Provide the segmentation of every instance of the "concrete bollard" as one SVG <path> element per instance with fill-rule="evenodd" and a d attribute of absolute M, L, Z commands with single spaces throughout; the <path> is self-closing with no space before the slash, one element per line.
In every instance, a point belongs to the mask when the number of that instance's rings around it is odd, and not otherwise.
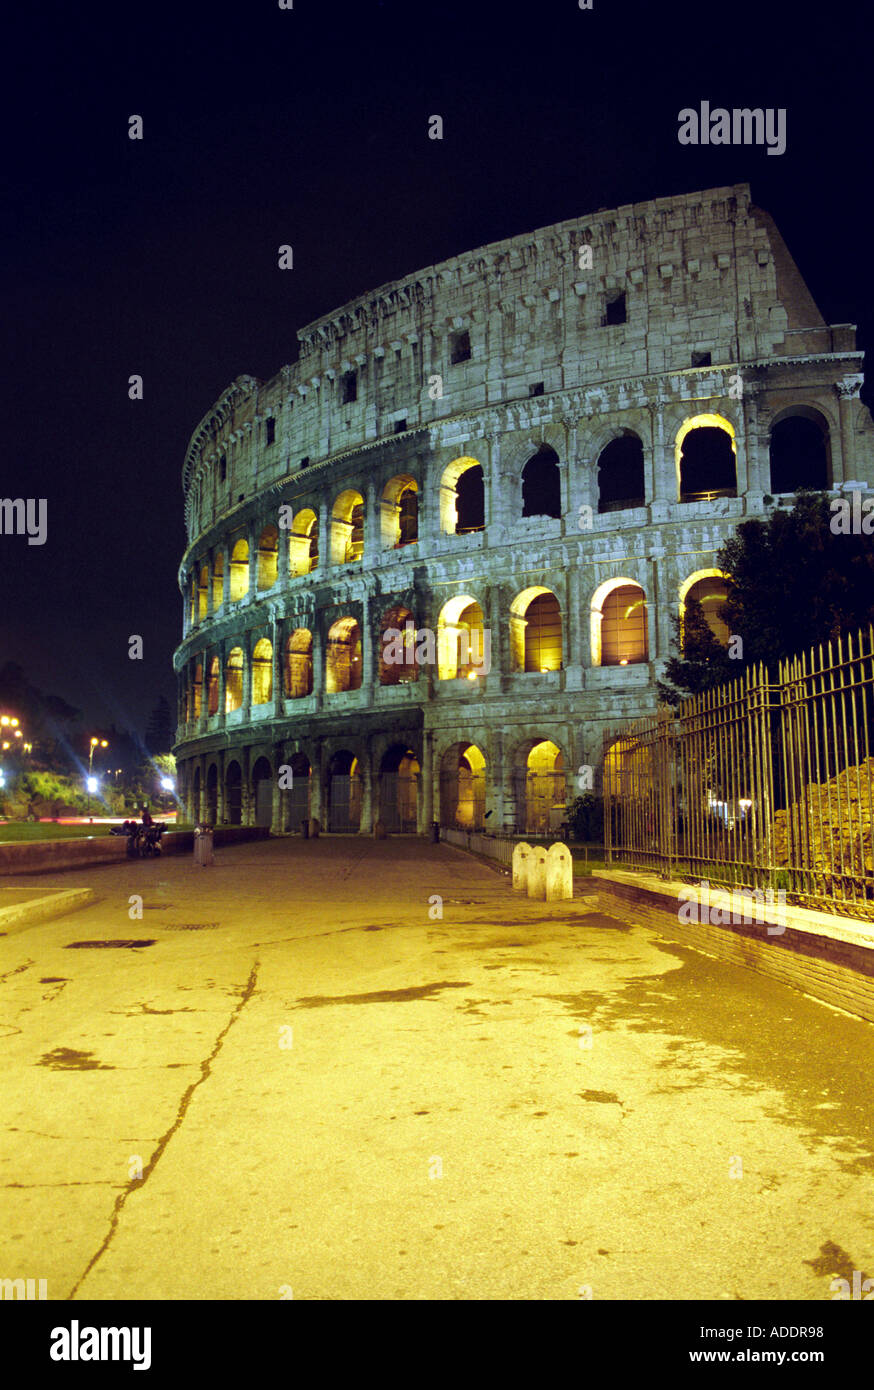
<path fill-rule="evenodd" d="M 527 892 L 529 899 L 537 899 L 544 900 L 546 896 L 546 850 L 541 846 L 535 846 L 531 852 L 528 862 Z"/>
<path fill-rule="evenodd" d="M 528 860 L 531 853 L 531 846 L 523 842 L 515 844 L 512 855 L 512 888 L 527 891 L 528 869 Z"/>
<path fill-rule="evenodd" d="M 573 899 L 573 863 L 569 848 L 562 843 L 556 842 L 549 847 L 546 857 L 546 901 L 552 901 Z"/>

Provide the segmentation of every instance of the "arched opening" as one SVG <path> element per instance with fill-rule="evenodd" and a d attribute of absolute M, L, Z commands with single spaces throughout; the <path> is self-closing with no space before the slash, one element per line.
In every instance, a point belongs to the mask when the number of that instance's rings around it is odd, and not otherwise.
<path fill-rule="evenodd" d="M 264 527 L 258 541 L 257 590 L 265 590 L 273 587 L 277 581 L 278 575 L 278 531 L 275 525 L 270 524 Z"/>
<path fill-rule="evenodd" d="M 331 757 L 328 770 L 328 830 L 334 833 L 357 833 L 360 827 L 362 790 L 358 761 L 349 750 L 340 750 Z"/>
<path fill-rule="evenodd" d="M 302 698 L 312 693 L 313 685 L 312 633 L 307 629 L 297 628 L 286 638 L 285 651 L 285 693 L 288 698 Z"/>
<path fill-rule="evenodd" d="M 230 598 L 233 603 L 245 597 L 249 589 L 249 548 L 247 540 L 241 538 L 236 541 L 231 552 L 230 565 Z"/>
<path fill-rule="evenodd" d="M 206 804 L 205 811 L 207 823 L 214 827 L 217 823 L 218 799 L 218 770 L 216 764 L 212 763 L 208 768 L 206 782 Z"/>
<path fill-rule="evenodd" d="M 543 444 L 527 462 L 522 471 L 522 517 L 544 516 L 558 519 L 561 515 L 561 492 L 558 456 L 553 449 Z"/>
<path fill-rule="evenodd" d="M 478 602 L 469 595 L 457 595 L 445 604 L 438 618 L 437 645 L 438 679 L 445 680 L 466 677 L 472 680 L 478 675 L 486 674 L 490 663 L 490 650 L 486 647 L 483 612 Z"/>
<path fill-rule="evenodd" d="M 273 698 L 273 651 L 272 644 L 267 638 L 262 638 L 256 643 L 252 657 L 252 705 L 268 704 Z"/>
<path fill-rule="evenodd" d="M 481 751 L 476 745 L 460 742 L 451 746 L 442 757 L 440 772 L 440 815 L 442 824 L 472 831 L 483 829 L 485 822 L 485 791 L 486 761 Z"/>
<path fill-rule="evenodd" d="M 220 552 L 214 555 L 212 588 L 213 594 L 213 611 L 217 612 L 222 606 L 224 598 L 224 555 Z"/>
<path fill-rule="evenodd" d="M 828 423 L 819 412 L 808 407 L 798 406 L 780 416 L 772 426 L 770 440 L 770 487 L 773 494 L 793 493 L 801 488 L 828 490 L 831 486 L 830 436 Z"/>
<path fill-rule="evenodd" d="M 647 609 L 645 592 L 639 585 L 628 579 L 613 579 L 600 586 L 593 598 L 591 610 L 591 646 L 592 664 L 604 666 L 637 664 L 648 660 Z"/>
<path fill-rule="evenodd" d="M 225 713 L 231 713 L 241 708 L 243 695 L 243 674 L 244 656 L 242 648 L 236 647 L 231 650 L 228 656 L 225 671 Z"/>
<path fill-rule="evenodd" d="M 381 500 L 381 541 L 384 548 L 399 548 L 418 541 L 418 484 L 412 476 L 404 474 L 391 479 L 384 488 Z"/>
<path fill-rule="evenodd" d="M 453 461 L 445 470 L 441 481 L 440 498 L 441 531 L 446 534 L 461 534 L 484 529 L 485 518 L 483 469 L 478 460 L 465 455 Z"/>
<path fill-rule="evenodd" d="M 416 645 L 416 628 L 412 612 L 404 605 L 397 605 L 388 610 L 380 619 L 379 658 L 379 684 L 385 686 L 412 682 L 418 679 L 419 667 L 415 659 Z"/>
<path fill-rule="evenodd" d="M 303 821 L 308 821 L 311 814 L 311 793 L 312 771 L 309 759 L 302 752 L 297 752 L 288 759 L 288 765 L 291 770 L 291 786 L 282 792 L 285 806 L 284 829 L 297 832 L 301 831 Z"/>
<path fill-rule="evenodd" d="M 253 768 L 251 777 L 254 809 L 254 822 L 256 826 L 269 828 L 272 823 L 274 781 L 271 764 L 264 756 L 258 758 Z"/>
<path fill-rule="evenodd" d="M 331 525 L 331 563 L 337 565 L 356 562 L 362 558 L 364 546 L 364 504 L 362 496 L 359 492 L 347 489 L 339 495 L 334 504 Z"/>
<path fill-rule="evenodd" d="M 680 502 L 708 501 L 723 496 L 736 496 L 736 451 L 733 425 L 723 417 L 713 414 L 703 414 L 685 421 L 677 435 L 675 450 Z"/>
<path fill-rule="evenodd" d="M 195 825 L 200 822 L 201 812 L 201 772 L 199 767 L 195 767 L 191 783 L 191 813 L 192 819 Z"/>
<path fill-rule="evenodd" d="M 389 833 L 415 833 L 417 829 L 419 776 L 420 768 L 414 752 L 400 744 L 392 747 L 383 756 L 380 767 L 379 788 L 379 819 Z"/>
<path fill-rule="evenodd" d="M 209 579 L 208 567 L 205 563 L 201 568 L 199 573 L 198 592 L 198 620 L 202 621 L 206 618 L 208 609 Z"/>
<path fill-rule="evenodd" d="M 598 457 L 598 512 L 603 513 L 645 505 L 644 459 L 642 441 L 631 430 L 624 430 L 622 434 L 608 443 Z"/>
<path fill-rule="evenodd" d="M 227 766 L 225 773 L 225 821 L 231 825 L 242 825 L 242 775 L 240 765 L 236 760 L 232 760 Z"/>
<path fill-rule="evenodd" d="M 192 718 L 196 720 L 200 718 L 202 713 L 203 693 L 203 664 L 199 662 L 195 664 L 193 681 L 192 686 L 192 699 L 190 713 Z"/>
<path fill-rule="evenodd" d="M 213 656 L 210 661 L 207 691 L 207 706 L 208 716 L 216 715 L 219 711 L 220 662 L 219 656 Z"/>
<path fill-rule="evenodd" d="M 541 586 L 533 586 L 520 593 L 512 602 L 510 613 L 511 668 L 518 672 L 544 672 L 562 669 L 562 626 L 560 609 L 555 593 Z"/>
<path fill-rule="evenodd" d="M 543 740 L 530 746 L 525 763 L 522 796 L 517 795 L 517 828 L 519 832 L 534 835 L 547 835 L 558 831 L 566 815 L 566 779 L 562 752 L 553 741 Z"/>
<path fill-rule="evenodd" d="M 362 679 L 362 650 L 360 629 L 357 621 L 351 617 L 344 617 L 334 622 L 329 630 L 326 657 L 326 674 L 325 689 L 328 694 L 360 689 Z"/>
<path fill-rule="evenodd" d="M 317 568 L 319 555 L 318 520 L 315 512 L 309 508 L 304 508 L 294 517 L 292 529 L 289 535 L 289 573 L 293 578 L 311 573 Z"/>
<path fill-rule="evenodd" d="M 719 572 L 711 570 L 691 576 L 682 586 L 680 592 L 680 617 L 682 621 L 686 605 L 690 600 L 697 600 L 700 604 L 707 623 L 717 640 L 723 647 L 727 647 L 731 636 L 729 629 L 723 617 L 723 611 L 728 595 L 727 578 Z"/>
<path fill-rule="evenodd" d="M 194 626 L 197 620 L 197 574 L 192 574 L 190 581 L 188 595 L 188 617 L 190 626 Z"/>

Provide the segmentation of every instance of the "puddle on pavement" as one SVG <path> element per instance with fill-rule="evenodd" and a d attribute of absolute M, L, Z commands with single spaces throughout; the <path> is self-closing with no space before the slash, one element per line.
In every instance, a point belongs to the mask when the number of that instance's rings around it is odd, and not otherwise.
<path fill-rule="evenodd" d="M 650 943 L 674 966 L 663 973 L 612 979 L 609 988 L 538 996 L 563 1004 L 570 1017 L 583 1020 L 598 1030 L 612 1028 L 664 1038 L 665 1056 L 657 1065 L 666 1079 L 659 1093 L 669 1095 L 713 1085 L 717 1072 L 730 1075 L 732 1088 L 750 1095 L 779 1091 L 781 1100 L 765 1105 L 765 1113 L 781 1124 L 791 1124 L 805 1143 L 845 1144 L 845 1153 L 832 1152 L 830 1162 L 844 1173 L 874 1173 L 874 1139 L 870 1100 L 870 1078 L 874 1065 L 874 1027 L 865 1021 L 840 1014 L 777 981 L 730 963 L 719 961 L 654 935 Z M 710 1048 L 722 1059 L 715 1067 Z"/>
<path fill-rule="evenodd" d="M 156 944 L 155 939 L 121 939 L 117 940 L 87 940 L 68 943 L 65 949 L 96 949 L 100 948 L 115 949 L 138 949 Z"/>
<path fill-rule="evenodd" d="M 116 1069 L 113 1066 L 99 1062 L 91 1051 L 84 1051 L 59 1047 L 43 1056 L 36 1065 L 58 1070 L 75 1070 Z"/>
<path fill-rule="evenodd" d="M 376 991 L 367 993 L 338 996 L 313 996 L 301 998 L 296 1001 L 296 1007 L 305 1008 L 313 1008 L 338 1004 L 354 1004 L 406 1002 L 432 998 L 442 990 L 469 987 L 470 982 L 456 982 L 445 981 L 406 989 Z"/>

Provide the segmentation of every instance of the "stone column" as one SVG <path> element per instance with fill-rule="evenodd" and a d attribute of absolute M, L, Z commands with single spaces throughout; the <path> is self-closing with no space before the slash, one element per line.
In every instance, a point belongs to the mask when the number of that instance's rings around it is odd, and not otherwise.
<path fill-rule="evenodd" d="M 312 625 L 310 629 L 312 633 L 313 689 L 312 693 L 317 707 L 321 706 L 324 700 L 325 680 L 325 641 L 322 630 L 323 624 L 321 619 L 317 614 L 312 620 Z"/>
<path fill-rule="evenodd" d="M 320 497 L 315 508 L 318 520 L 319 554 L 318 562 L 314 574 L 320 578 L 326 577 L 330 564 L 331 530 L 331 513 L 330 504 L 324 497 Z"/>
<path fill-rule="evenodd" d="M 652 477 L 652 502 L 675 502 L 679 499 L 673 441 L 666 440 L 664 403 L 660 398 L 656 403 L 648 406 L 652 423 L 652 444 L 650 464 L 650 472 L 647 471 L 645 459 L 645 472 L 647 487 Z"/>
<path fill-rule="evenodd" d="M 289 556 L 291 541 L 291 534 L 289 529 L 278 526 L 279 512 L 277 508 L 278 543 L 277 558 L 277 576 L 279 585 L 283 588 L 287 585 L 290 573 L 289 562 Z"/>
<path fill-rule="evenodd" d="M 247 533 L 249 549 L 249 584 L 247 598 L 249 602 L 254 601 L 257 591 L 258 555 L 258 539 L 260 532 L 251 524 Z"/>
<path fill-rule="evenodd" d="M 271 613 L 272 669 L 272 701 L 274 713 L 278 716 L 284 711 L 283 700 L 284 696 L 282 680 L 283 674 L 282 650 L 284 641 L 284 623 L 274 609 Z"/>
<path fill-rule="evenodd" d="M 369 593 L 366 591 L 362 594 L 361 601 L 362 616 L 360 622 L 362 649 L 362 673 L 361 688 L 366 693 L 365 697 L 368 704 L 373 704 L 374 661 L 373 656 L 374 641 L 371 626 L 371 601 Z"/>
<path fill-rule="evenodd" d="M 225 776 L 226 754 L 224 750 L 219 750 L 217 757 L 217 780 L 216 813 L 216 826 L 224 824 L 226 807 L 225 796 Z"/>
<path fill-rule="evenodd" d="M 566 690 L 579 690 L 582 685 L 582 669 L 584 665 L 584 648 L 583 631 L 584 619 L 580 569 L 578 563 L 572 563 L 566 572 L 566 618 L 567 648 L 563 653 L 563 664 L 566 670 L 565 683 Z"/>
<path fill-rule="evenodd" d="M 247 631 L 241 635 L 240 643 L 243 653 L 242 690 L 241 708 L 249 715 L 251 708 L 252 682 L 252 638 L 250 633 Z"/>
<path fill-rule="evenodd" d="M 422 758 L 421 762 L 422 796 L 420 802 L 419 822 L 417 828 L 420 834 L 429 834 L 431 825 L 434 819 L 434 775 L 433 752 L 433 734 L 429 731 L 424 731 L 422 737 Z"/>
<path fill-rule="evenodd" d="M 362 560 L 367 564 L 376 564 L 382 547 L 380 510 L 377 505 L 375 485 L 369 481 L 366 486 L 364 496 L 364 544 Z"/>
<path fill-rule="evenodd" d="M 744 383 L 742 416 L 743 420 L 744 449 L 746 460 L 746 492 L 770 494 L 770 477 L 769 454 L 760 437 L 758 400 L 756 391 L 752 388 L 750 383 Z M 738 494 L 741 496 L 740 471 L 738 477 Z"/>
<path fill-rule="evenodd" d="M 835 458 L 836 451 L 832 448 L 833 486 L 848 481 L 855 481 L 855 471 L 856 467 L 854 429 L 858 408 L 856 403 L 859 398 L 860 389 L 864 379 L 862 375 L 847 375 L 836 383 L 835 387 L 839 402 L 840 438 L 840 461 Z"/>
<path fill-rule="evenodd" d="M 365 754 L 360 767 L 362 784 L 361 814 L 359 834 L 372 834 L 375 818 L 374 811 L 375 793 L 373 763 L 373 757 L 369 738 L 365 745 Z"/>
<path fill-rule="evenodd" d="M 230 602 L 230 561 L 231 549 L 225 541 L 220 549 L 223 556 L 223 590 L 222 611 L 227 612 Z"/>
<path fill-rule="evenodd" d="M 322 738 L 317 738 L 311 752 L 311 766 L 312 770 L 310 816 L 319 820 L 323 830 L 325 825 L 323 809 L 326 804 L 323 785 L 324 773 L 324 747 Z"/>
<path fill-rule="evenodd" d="M 285 831 L 287 818 L 285 812 L 286 796 L 280 788 L 279 783 L 279 768 L 284 765 L 283 746 L 281 742 L 276 742 L 273 747 L 273 763 L 274 771 L 273 778 L 272 801 L 271 832 L 275 834 L 281 834 Z"/>
<path fill-rule="evenodd" d="M 218 697 L 218 720 L 222 725 L 225 719 L 226 703 L 226 645 L 223 641 L 213 653 L 218 656 L 219 662 Z"/>
<path fill-rule="evenodd" d="M 503 622 L 509 623 L 509 615 L 502 612 L 500 584 L 489 585 L 487 610 L 489 627 L 491 631 L 491 670 L 499 677 L 509 671 L 509 638 L 505 639 Z M 500 679 L 494 683 L 500 687 Z"/>

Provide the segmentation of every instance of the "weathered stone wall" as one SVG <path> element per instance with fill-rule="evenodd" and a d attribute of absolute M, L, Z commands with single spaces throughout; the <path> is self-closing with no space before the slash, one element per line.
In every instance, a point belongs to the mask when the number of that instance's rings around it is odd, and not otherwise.
<path fill-rule="evenodd" d="M 871 417 L 858 398 L 862 367 L 851 326 L 826 326 L 769 216 L 752 207 L 746 184 L 598 213 L 485 247 L 371 292 L 298 333 L 300 358 L 267 383 L 240 376 L 198 426 L 185 457 L 184 478 L 189 544 L 180 567 L 185 633 L 175 657 L 182 695 L 178 750 L 183 786 L 216 779 L 215 813 L 226 816 L 224 778 L 231 762 L 240 769 L 243 819 L 255 816 L 253 772 L 260 757 L 275 771 L 298 752 L 313 766 L 312 815 L 324 807 L 330 756 L 346 750 L 357 758 L 362 785 L 362 830 L 369 830 L 378 804 L 382 757 L 397 743 L 413 751 L 420 765 L 419 826 L 438 816 L 440 765 L 455 745 L 476 744 L 486 758 L 485 803 L 490 828 L 523 829 L 518 809 L 527 752 L 543 739 L 558 745 L 566 772 L 600 762 L 603 734 L 655 707 L 655 682 L 670 651 L 671 620 L 692 577 L 714 572 L 716 551 L 741 519 L 766 511 L 771 427 L 787 411 L 815 412 L 828 436 L 831 485 L 874 480 Z M 436 630 L 446 600 L 462 594 L 479 603 L 491 636 L 491 672 L 475 680 L 441 680 L 426 666 L 410 684 L 379 684 L 379 636 L 382 614 L 401 603 L 419 626 Z M 677 444 L 691 420 L 715 420 L 732 436 L 737 485 L 700 500 L 680 500 Z M 637 664 L 601 666 L 592 642 L 605 589 L 624 580 L 644 590 L 649 658 Z M 563 626 L 560 670 L 514 671 L 511 603 L 530 587 L 555 593 Z M 630 430 L 643 449 L 643 504 L 598 512 L 598 459 L 611 440 Z M 335 620 L 350 617 L 361 625 L 361 689 L 329 694 L 324 688 L 328 634 Z M 445 518 L 455 505 L 455 462 L 463 457 L 482 464 L 485 494 L 484 529 L 456 535 Z M 561 514 L 522 516 L 522 470 L 546 446 L 557 458 Z M 293 700 L 282 695 L 282 647 L 298 627 L 313 633 L 313 693 Z M 318 517 L 319 560 L 313 573 L 293 574 L 301 543 L 282 528 L 281 507 Z M 418 540 L 400 548 L 393 543 L 392 502 L 398 477 L 414 479 L 418 497 Z M 336 502 L 347 489 L 363 498 L 364 549 L 360 559 L 338 564 L 330 551 L 351 536 L 351 519 L 331 521 Z M 263 637 L 273 644 L 273 698 L 252 703 L 252 653 Z M 259 590 L 257 544 L 266 525 L 278 528 L 277 581 Z M 240 539 L 249 542 L 249 592 L 235 603 L 230 596 L 230 557 Z M 242 708 L 226 712 L 225 669 L 231 648 L 243 648 Z M 218 713 L 207 713 L 207 672 L 214 655 L 219 661 Z M 278 788 L 273 799 L 274 829 L 295 824 Z M 202 713 L 194 717 L 191 694 L 198 664 L 204 668 Z M 607 323 L 609 302 L 624 293 L 625 322 Z M 203 569 L 208 573 L 202 612 L 189 596 Z M 469 338 L 470 360 L 450 361 L 463 333 Z M 592 269 L 580 268 L 580 247 L 591 247 Z M 356 400 L 344 401 L 354 371 Z"/>

